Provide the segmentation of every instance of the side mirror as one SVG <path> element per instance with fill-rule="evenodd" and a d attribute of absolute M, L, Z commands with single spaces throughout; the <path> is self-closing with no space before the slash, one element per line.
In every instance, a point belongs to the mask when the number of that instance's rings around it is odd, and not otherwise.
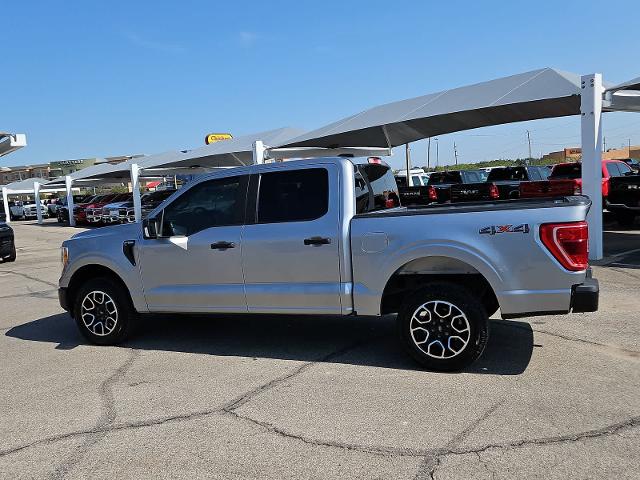
<path fill-rule="evenodd" d="M 161 236 L 161 216 L 159 217 L 144 218 L 142 222 L 143 226 L 143 235 L 145 239 L 155 239 Z"/>

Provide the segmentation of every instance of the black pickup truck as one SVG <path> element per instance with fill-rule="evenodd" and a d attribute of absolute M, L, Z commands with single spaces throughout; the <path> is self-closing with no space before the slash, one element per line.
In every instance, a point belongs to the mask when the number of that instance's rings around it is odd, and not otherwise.
<path fill-rule="evenodd" d="M 501 167 L 493 168 L 488 175 L 487 182 L 494 183 L 498 189 L 500 199 L 505 200 L 516 199 L 520 197 L 520 182 L 539 181 L 547 180 L 550 172 L 548 168 L 543 166 L 515 166 L 513 167 Z"/>
<path fill-rule="evenodd" d="M 616 219 L 622 226 L 629 227 L 634 223 L 636 217 L 640 215 L 640 175 L 627 171 L 618 176 L 611 175 L 608 180 L 608 194 L 605 200 L 605 208 L 614 214 Z"/>
<path fill-rule="evenodd" d="M 413 187 L 399 186 L 399 194 L 402 205 L 426 205 L 434 203 L 453 203 L 494 200 L 499 196 L 497 187 L 493 184 L 484 182 L 482 172 L 474 170 L 435 172 L 430 175 L 428 185 L 420 187 Z"/>

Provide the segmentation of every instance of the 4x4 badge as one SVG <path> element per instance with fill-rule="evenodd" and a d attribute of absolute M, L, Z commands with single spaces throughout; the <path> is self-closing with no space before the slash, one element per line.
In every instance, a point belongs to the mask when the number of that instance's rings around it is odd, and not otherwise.
<path fill-rule="evenodd" d="M 524 234 L 529 233 L 530 229 L 528 224 L 521 224 L 519 225 L 494 225 L 481 228 L 479 231 L 480 234 L 487 234 L 492 235 L 506 233 L 522 233 Z"/>

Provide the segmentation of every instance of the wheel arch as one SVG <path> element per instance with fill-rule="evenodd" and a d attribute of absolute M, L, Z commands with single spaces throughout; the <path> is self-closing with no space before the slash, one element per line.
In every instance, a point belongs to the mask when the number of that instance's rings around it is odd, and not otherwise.
<path fill-rule="evenodd" d="M 456 258 L 444 255 L 424 256 L 412 259 L 399 267 L 388 278 L 384 287 L 380 302 L 380 313 L 385 314 L 398 312 L 403 301 L 416 290 L 428 283 L 436 281 L 453 283 L 463 286 L 479 296 L 489 315 L 492 315 L 499 306 L 495 288 L 484 273 L 474 266 L 467 262 Z"/>
<path fill-rule="evenodd" d="M 134 305 L 131 295 L 127 286 L 121 276 L 112 269 L 106 266 L 99 264 L 88 264 L 77 269 L 70 278 L 66 293 L 66 299 L 70 314 L 74 316 L 74 306 L 77 294 L 81 286 L 85 282 L 98 277 L 109 278 L 119 284 L 125 291 L 132 306 Z"/>

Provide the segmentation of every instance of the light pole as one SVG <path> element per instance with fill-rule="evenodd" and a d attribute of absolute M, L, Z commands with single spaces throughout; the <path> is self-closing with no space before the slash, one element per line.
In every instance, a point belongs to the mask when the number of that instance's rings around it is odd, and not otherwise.
<path fill-rule="evenodd" d="M 436 171 L 439 165 L 439 139 L 437 138 L 435 138 L 436 146 Z"/>

